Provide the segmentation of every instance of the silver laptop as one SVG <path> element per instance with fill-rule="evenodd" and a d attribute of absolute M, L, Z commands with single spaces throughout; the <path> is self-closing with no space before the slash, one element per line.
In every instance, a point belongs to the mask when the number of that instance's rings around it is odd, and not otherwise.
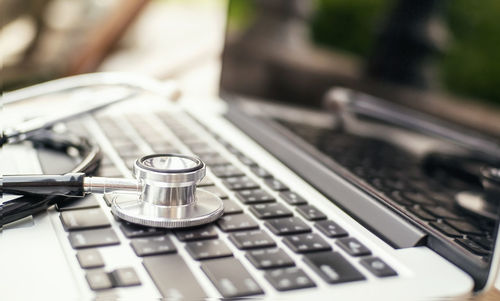
<path fill-rule="evenodd" d="M 425 87 L 425 74 L 418 73 L 422 62 L 415 58 L 413 70 L 400 70 L 406 76 L 393 76 L 398 69 L 384 68 L 378 62 L 391 58 L 394 63 L 399 61 L 381 45 L 369 61 L 362 51 L 340 42 L 346 39 L 329 40 L 324 30 L 336 25 L 326 14 L 329 11 L 340 19 L 349 7 L 318 4 L 322 11 L 303 1 L 230 1 L 228 11 L 226 42 L 222 62 L 221 99 L 167 100 L 171 86 L 135 75 L 111 75 L 118 84 L 105 84 L 110 74 L 89 76 L 103 84 L 69 90 L 50 96 L 4 105 L 4 124 L 14 124 L 24 118 L 52 112 L 70 102 L 74 108 L 121 83 L 143 85 L 148 91 L 138 90 L 132 99 L 57 126 L 55 131 L 88 137 L 104 154 L 96 175 L 129 178 L 134 160 L 148 153 L 187 153 L 199 156 L 209 167 L 205 179 L 198 186 L 223 198 L 225 214 L 213 224 L 175 231 L 133 225 L 113 216 L 106 198 L 96 195 L 79 200 L 54 200 L 51 207 L 12 223 L 5 223 L 0 233 L 0 281 L 4 298 L 240 298 L 240 297 L 302 299 L 430 299 L 431 298 L 463 297 L 493 287 L 500 261 L 500 242 L 497 239 L 497 220 L 478 216 L 477 213 L 457 203 L 457 194 L 482 195 L 483 189 L 472 171 L 459 165 L 461 158 L 475 167 L 495 160 L 495 135 L 484 129 L 472 129 L 432 116 L 428 106 L 408 104 L 404 97 L 415 97 L 415 87 Z M 46 173 L 59 174 L 72 170 L 79 159 L 70 152 L 55 151 L 34 140 L 2 147 L 1 168 L 3 174 Z M 2 195 L 4 207 L 16 202 L 16 196 Z M 380 42 L 393 34 L 389 28 L 381 31 Z M 351 30 L 347 28 L 327 30 L 333 36 Z M 388 18 L 401 16 L 399 5 Z M 404 42 L 391 40 L 394 45 L 404 47 Z M 488 150 L 477 150 L 477 145 L 486 145 Z M 163 94 L 153 88 L 163 86 Z M 82 76 L 67 81 L 82 81 Z M 419 53 L 421 59 L 430 53 Z M 54 87 L 54 83 L 38 87 Z"/>

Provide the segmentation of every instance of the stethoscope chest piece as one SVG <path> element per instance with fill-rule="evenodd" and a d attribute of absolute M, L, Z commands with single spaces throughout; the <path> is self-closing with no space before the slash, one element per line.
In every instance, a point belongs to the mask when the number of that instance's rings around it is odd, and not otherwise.
<path fill-rule="evenodd" d="M 140 184 L 140 193 L 111 193 L 104 196 L 107 201 L 112 204 L 112 211 L 115 216 L 132 223 L 148 226 L 166 228 L 180 228 L 196 226 L 212 222 L 223 214 L 223 203 L 219 197 L 212 193 L 201 189 L 197 189 L 197 185 L 205 175 L 205 164 L 199 159 L 192 156 L 173 154 L 156 154 L 142 157 L 135 162 L 133 169 L 134 173 Z"/>

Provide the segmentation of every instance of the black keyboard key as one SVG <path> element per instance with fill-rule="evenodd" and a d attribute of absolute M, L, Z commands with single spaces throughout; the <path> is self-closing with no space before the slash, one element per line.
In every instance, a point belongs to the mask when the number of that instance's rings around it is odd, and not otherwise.
<path fill-rule="evenodd" d="M 336 223 L 330 220 L 324 220 L 315 223 L 315 227 L 320 230 L 321 233 L 328 237 L 333 238 L 347 236 L 348 234 L 346 230 L 345 230 Z"/>
<path fill-rule="evenodd" d="M 174 245 L 171 240 L 166 234 L 162 236 L 154 237 L 149 237 L 132 239 L 130 243 L 135 253 L 139 256 L 146 256 L 153 255 L 174 253 L 177 251 Z"/>
<path fill-rule="evenodd" d="M 449 196 L 448 193 L 443 192 L 439 192 L 427 191 L 428 196 L 439 204 L 454 204 L 454 198 Z"/>
<path fill-rule="evenodd" d="M 210 260 L 202 262 L 201 267 L 207 276 L 224 298 L 229 298 L 250 296 L 264 293 L 263 291 L 246 269 L 236 258 L 231 257 L 229 258 L 225 258 L 213 260 Z"/>
<path fill-rule="evenodd" d="M 413 206 L 413 202 L 410 201 L 403 197 L 400 191 L 392 191 L 391 193 L 387 193 L 387 196 L 392 200 L 398 204 L 402 206 Z"/>
<path fill-rule="evenodd" d="M 290 267 L 295 265 L 294 261 L 282 250 L 278 248 L 271 249 L 250 250 L 246 254 L 247 259 L 258 269 L 271 269 L 285 267 Z"/>
<path fill-rule="evenodd" d="M 181 241 L 195 241 L 200 240 L 217 238 L 218 236 L 214 226 L 210 224 L 211 225 L 206 225 L 199 227 L 191 228 L 183 230 L 176 230 L 175 233 L 176 237 Z"/>
<path fill-rule="evenodd" d="M 306 205 L 307 203 L 307 201 L 299 195 L 296 193 L 292 191 L 285 191 L 280 193 L 280 197 L 284 199 L 288 204 L 296 206 L 299 205 Z"/>
<path fill-rule="evenodd" d="M 383 179 L 376 177 L 372 178 L 369 179 L 371 180 L 369 180 L 372 186 L 373 186 L 379 190 L 381 191 L 385 191 L 383 190 L 388 188 L 383 184 Z"/>
<path fill-rule="evenodd" d="M 378 277 L 383 277 L 396 276 L 397 272 L 393 270 L 390 266 L 380 259 L 376 257 L 367 257 L 369 258 L 364 258 L 360 260 L 361 265 L 362 265 L 366 268 L 373 274 Z"/>
<path fill-rule="evenodd" d="M 431 222 L 430 225 L 447 236 L 452 237 L 461 237 L 464 235 L 462 234 L 450 226 L 442 222 Z"/>
<path fill-rule="evenodd" d="M 59 211 L 64 211 L 82 209 L 86 209 L 99 207 L 99 204 L 95 196 L 91 195 L 83 198 L 68 198 L 61 202 L 57 204 L 56 205 L 56 209 Z"/>
<path fill-rule="evenodd" d="M 415 207 L 408 207 L 407 210 L 417 217 L 425 221 L 435 221 L 438 219 L 426 211 L 422 209 L 422 208 L 418 206 L 413 206 Z"/>
<path fill-rule="evenodd" d="M 99 251 L 96 249 L 87 249 L 85 250 L 81 250 L 77 252 L 76 256 L 79 263 L 82 268 L 93 268 L 102 267 L 105 265 L 101 255 Z"/>
<path fill-rule="evenodd" d="M 257 222 L 248 215 L 244 214 L 236 214 L 232 215 L 224 215 L 216 221 L 221 230 L 225 232 L 234 231 L 249 230 L 258 228 Z"/>
<path fill-rule="evenodd" d="M 221 144 L 223 144 L 229 152 L 237 156 L 240 156 L 241 154 L 241 152 L 236 148 L 232 146 L 228 143 L 224 141 L 225 142 L 221 142 Z M 216 138 L 220 143 L 219 139 L 221 138 L 217 138 L 216 136 Z"/>
<path fill-rule="evenodd" d="M 315 233 L 309 233 L 303 234 L 293 235 L 285 237 L 283 241 L 290 249 L 296 253 L 304 253 L 331 250 L 331 246 L 323 239 L 319 235 Z"/>
<path fill-rule="evenodd" d="M 120 268 L 113 271 L 109 274 L 110 277 L 112 281 L 114 287 L 123 287 L 136 286 L 141 284 L 141 282 L 137 274 L 133 268 L 131 267 L 128 267 L 124 268 Z"/>
<path fill-rule="evenodd" d="M 204 300 L 208 298 L 208 296 L 204 291 L 198 281 L 180 255 L 174 254 L 175 255 L 152 256 L 144 258 L 143 264 L 158 289 L 165 300 L 175 299 L 186 300 Z"/>
<path fill-rule="evenodd" d="M 188 145 L 191 144 L 199 143 L 203 143 L 203 141 L 195 134 L 189 130 L 183 129 L 181 130 L 179 130 L 175 131 L 175 134 L 179 137 L 182 142 Z"/>
<path fill-rule="evenodd" d="M 323 213 L 313 205 L 304 205 L 300 206 L 297 206 L 295 210 L 305 218 L 312 221 L 325 219 L 327 218 L 325 214 Z"/>
<path fill-rule="evenodd" d="M 404 198 L 405 198 L 414 204 L 425 205 L 434 205 L 436 204 L 435 201 L 428 197 L 422 193 L 418 192 L 406 192 L 402 193 L 402 194 Z"/>
<path fill-rule="evenodd" d="M 205 143 L 189 143 L 188 146 L 194 154 L 198 155 L 212 154 L 216 154 L 217 152 L 215 149 Z"/>
<path fill-rule="evenodd" d="M 272 190 L 279 191 L 284 191 L 289 190 L 288 186 L 285 185 L 285 184 L 278 180 L 273 178 L 269 179 L 265 179 L 264 181 Z"/>
<path fill-rule="evenodd" d="M 169 143 L 164 141 L 154 141 L 156 142 L 150 141 L 149 143 L 151 147 L 155 153 L 180 153 L 180 150 Z"/>
<path fill-rule="evenodd" d="M 456 214 L 450 209 L 444 207 L 438 206 L 426 206 L 428 207 L 423 207 L 424 210 L 428 212 L 434 216 L 439 218 L 454 219 L 461 219 L 461 217 Z"/>
<path fill-rule="evenodd" d="M 91 271 L 86 274 L 86 278 L 89 285 L 92 290 L 98 290 L 109 289 L 113 287 L 113 284 L 110 277 L 108 273 L 101 271 Z"/>
<path fill-rule="evenodd" d="M 337 252 L 321 252 L 319 253 L 305 254 L 304 260 L 318 275 L 328 283 L 332 284 L 345 282 L 358 281 L 366 279 L 359 271 Z"/>
<path fill-rule="evenodd" d="M 121 223 L 120 228 L 126 237 L 131 238 L 144 237 L 149 236 L 162 235 L 166 233 L 165 229 L 157 228 L 150 227 L 137 225 L 125 222 Z"/>
<path fill-rule="evenodd" d="M 230 234 L 229 237 L 230 241 L 238 248 L 242 250 L 260 248 L 276 247 L 276 243 L 273 240 L 267 233 L 262 230 L 253 230 L 255 231 L 243 232 L 239 232 Z"/>
<path fill-rule="evenodd" d="M 239 177 L 246 175 L 239 169 L 233 165 L 223 165 L 221 166 L 216 166 L 211 168 L 212 173 L 216 176 L 220 178 Z"/>
<path fill-rule="evenodd" d="M 247 190 L 237 191 L 236 195 L 241 202 L 245 204 L 252 204 L 263 203 L 274 202 L 275 200 L 276 199 L 267 192 L 261 189 L 254 189 L 252 190 Z"/>
<path fill-rule="evenodd" d="M 227 199 L 228 197 L 228 195 L 220 188 L 216 186 L 207 186 L 205 187 L 199 188 L 212 193 L 216 195 L 220 198 L 223 199 Z"/>
<path fill-rule="evenodd" d="M 482 247 L 487 250 L 491 250 L 493 249 L 494 239 L 493 239 L 490 237 L 481 237 L 469 236 L 468 238 L 472 240 Z"/>
<path fill-rule="evenodd" d="M 398 178 L 387 178 L 389 179 L 384 179 L 383 182 L 384 186 L 390 189 L 395 190 L 404 190 L 407 186 L 407 184 L 402 180 Z"/>
<path fill-rule="evenodd" d="M 477 235 L 479 236 L 484 235 L 483 231 L 480 230 L 480 229 L 473 225 L 465 221 L 449 220 L 445 220 L 446 223 L 458 231 L 465 234 Z"/>
<path fill-rule="evenodd" d="M 116 245 L 120 243 L 118 238 L 112 228 L 106 228 L 104 229 L 99 229 L 79 231 L 71 232 L 68 237 L 71 245 L 74 249 L 96 247 L 112 245 Z"/>
<path fill-rule="evenodd" d="M 288 218 L 284 218 L 268 220 L 265 224 L 275 235 L 284 235 L 304 233 L 311 232 L 311 228 L 304 222 L 300 218 L 296 217 L 292 217 Z"/>
<path fill-rule="evenodd" d="M 491 252 L 485 249 L 475 242 L 469 239 L 459 238 L 455 238 L 457 239 L 453 240 L 463 247 L 473 253 L 479 255 L 487 255 Z"/>
<path fill-rule="evenodd" d="M 223 165 L 227 165 L 231 164 L 229 161 L 220 155 L 218 154 L 203 154 L 199 156 L 200 158 L 207 166 L 211 167 Z"/>
<path fill-rule="evenodd" d="M 234 201 L 231 199 L 225 199 L 224 201 L 223 199 L 224 210 L 224 214 L 226 215 L 231 214 L 235 214 L 242 213 L 243 211 L 241 207 Z"/>
<path fill-rule="evenodd" d="M 243 155 L 239 155 L 238 158 L 242 163 L 248 166 L 257 166 L 257 163 L 251 159 Z"/>
<path fill-rule="evenodd" d="M 257 218 L 262 219 L 288 217 L 294 214 L 282 204 L 278 203 L 266 203 L 264 204 L 259 204 L 251 205 L 249 209 Z"/>
<path fill-rule="evenodd" d="M 197 260 L 203 260 L 207 259 L 223 257 L 232 256 L 232 252 L 225 243 L 221 240 L 207 240 L 192 242 L 188 242 L 186 245 L 186 249 L 193 258 Z"/>
<path fill-rule="evenodd" d="M 355 238 L 351 237 L 345 237 L 347 238 L 342 238 L 337 240 L 336 244 L 349 254 L 349 255 L 354 256 L 361 256 L 370 255 L 371 251 L 365 246 L 361 243 Z"/>
<path fill-rule="evenodd" d="M 123 146 L 115 146 L 115 149 L 118 153 L 121 158 L 138 158 L 144 155 L 142 151 L 134 144 L 135 145 Z"/>
<path fill-rule="evenodd" d="M 224 180 L 223 181 L 224 184 L 228 189 L 233 190 L 242 190 L 259 188 L 259 185 L 250 178 L 246 176 L 242 176 L 244 177 L 238 177 L 228 178 Z"/>
<path fill-rule="evenodd" d="M 264 276 L 275 289 L 279 291 L 286 291 L 290 290 L 307 288 L 316 286 L 314 282 L 300 269 L 296 267 L 290 267 L 286 268 L 278 269 L 266 272 Z"/>
<path fill-rule="evenodd" d="M 60 213 L 60 218 L 64 227 L 66 231 L 80 230 L 96 228 L 109 227 L 110 225 L 109 221 L 102 209 L 98 208 L 93 208 L 89 209 L 75 210 L 65 211 Z"/>
<path fill-rule="evenodd" d="M 250 168 L 252 172 L 256 175 L 261 178 L 272 178 L 273 176 L 265 169 L 259 166 L 253 166 Z"/>
<path fill-rule="evenodd" d="M 192 151 L 196 153 L 197 149 L 198 150 L 202 151 L 199 153 L 203 153 L 203 150 L 207 149 L 211 150 L 204 153 L 216 153 L 215 149 L 214 149 L 205 142 L 201 141 L 197 141 L 189 142 L 190 141 L 184 143 L 192 150 Z"/>

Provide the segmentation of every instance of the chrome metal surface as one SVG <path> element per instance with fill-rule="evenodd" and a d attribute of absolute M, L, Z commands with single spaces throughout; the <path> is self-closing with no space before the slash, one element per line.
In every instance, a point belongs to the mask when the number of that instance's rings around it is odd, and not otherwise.
<path fill-rule="evenodd" d="M 196 201 L 187 205 L 175 206 L 161 206 L 142 201 L 133 194 L 106 194 L 104 197 L 112 203 L 112 211 L 114 215 L 129 222 L 153 227 L 170 228 L 177 228 L 190 227 L 205 224 L 214 221 L 222 215 L 224 210 L 222 201 L 214 194 L 199 188 L 196 192 Z"/>
<path fill-rule="evenodd" d="M 194 226 L 212 222 L 223 214 L 223 203 L 215 194 L 202 190 L 197 190 L 196 186 L 205 175 L 205 165 L 198 157 L 178 154 L 156 154 L 142 157 L 135 162 L 133 170 L 140 188 L 140 194 L 120 193 L 104 194 L 106 198 L 112 203 L 112 210 L 115 215 L 132 223 L 150 226 L 168 228 L 176 228 Z"/>
<path fill-rule="evenodd" d="M 175 154 L 159 154 L 144 156 L 136 161 L 133 168 L 136 178 L 140 180 L 142 184 L 142 193 L 141 195 L 142 201 L 164 206 L 173 206 L 186 205 L 195 201 L 195 195 L 196 185 L 205 175 L 205 165 L 198 157 Z"/>
<path fill-rule="evenodd" d="M 182 187 L 191 186 L 199 182 L 205 175 L 205 165 L 198 157 L 176 154 L 158 154 L 145 156 L 137 160 L 136 161 L 133 167 L 133 172 L 136 178 L 141 180 L 146 185 L 152 184 L 164 187 Z M 166 164 L 171 161 L 175 161 L 175 163 L 170 163 L 171 168 L 166 168 Z M 155 167 L 151 167 L 150 164 L 159 164 Z M 161 157 L 165 161 L 162 164 Z M 182 166 L 186 166 L 183 168 L 178 168 Z"/>
<path fill-rule="evenodd" d="M 142 191 L 142 185 L 135 179 L 116 178 L 96 177 L 85 177 L 83 183 L 84 192 L 87 193 L 101 193 L 101 194 L 120 191 L 125 191 L 134 192 L 134 191 L 138 193 Z"/>

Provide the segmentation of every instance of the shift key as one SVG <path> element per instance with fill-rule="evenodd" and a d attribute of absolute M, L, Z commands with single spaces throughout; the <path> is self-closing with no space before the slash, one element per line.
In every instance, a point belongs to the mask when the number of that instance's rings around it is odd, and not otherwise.
<path fill-rule="evenodd" d="M 208 298 L 207 294 L 203 290 L 195 277 L 180 255 L 173 255 L 151 256 L 144 258 L 143 264 L 163 297 L 166 300 L 204 300 Z"/>
<path fill-rule="evenodd" d="M 201 265 L 202 269 L 224 298 L 242 297 L 260 294 L 263 294 L 263 291 L 241 263 L 233 257 L 203 261 Z"/>

